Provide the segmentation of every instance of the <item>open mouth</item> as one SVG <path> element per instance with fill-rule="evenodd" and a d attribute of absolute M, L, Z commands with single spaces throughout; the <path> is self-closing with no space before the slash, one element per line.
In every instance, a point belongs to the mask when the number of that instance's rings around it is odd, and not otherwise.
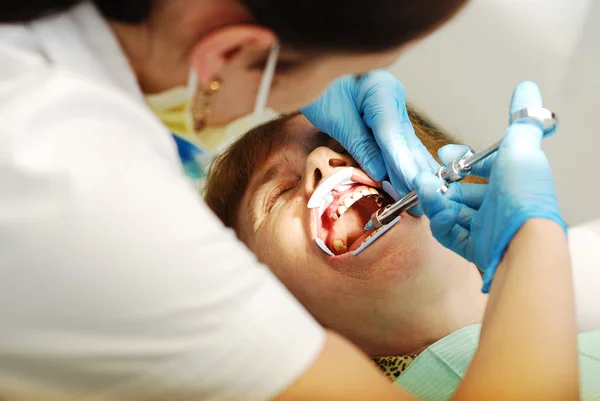
<path fill-rule="evenodd" d="M 315 191 L 308 203 L 308 207 L 313 210 L 314 226 L 316 230 L 314 237 L 317 244 L 323 251 L 332 256 L 341 255 L 352 251 L 356 255 L 377 239 L 383 232 L 388 230 L 393 224 L 386 225 L 375 231 L 365 231 L 364 227 L 374 212 L 394 200 L 376 183 L 360 172 L 350 167 L 339 171 L 324 180 Z"/>

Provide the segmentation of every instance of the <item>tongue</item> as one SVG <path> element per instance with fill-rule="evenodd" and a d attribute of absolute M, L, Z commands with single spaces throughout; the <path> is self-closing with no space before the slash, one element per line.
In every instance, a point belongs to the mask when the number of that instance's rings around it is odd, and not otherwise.
<path fill-rule="evenodd" d="M 374 200 L 368 199 L 362 199 L 350 207 L 342 216 L 339 220 L 332 225 L 328 233 L 326 244 L 335 254 L 340 254 L 358 248 L 364 239 L 370 233 L 364 231 L 364 226 L 374 211 L 378 210 L 378 205 Z M 336 250 L 335 240 L 341 240 L 346 248 L 346 251 L 339 247 L 339 242 Z"/>

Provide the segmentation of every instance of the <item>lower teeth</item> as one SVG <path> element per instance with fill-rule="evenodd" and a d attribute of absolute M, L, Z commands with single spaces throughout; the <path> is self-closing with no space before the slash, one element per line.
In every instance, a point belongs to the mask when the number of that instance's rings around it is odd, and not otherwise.
<path fill-rule="evenodd" d="M 335 239 L 332 244 L 333 250 L 338 255 L 348 252 L 348 248 L 344 241 L 340 239 Z M 380 194 L 371 194 L 367 195 L 363 195 L 363 198 L 375 198 L 376 203 L 381 207 L 385 201 L 387 204 L 386 198 Z M 342 213 L 335 211 L 331 213 L 331 220 L 338 221 L 342 216 L 349 208 L 342 206 Z M 373 231 L 362 241 L 361 246 L 371 239 L 381 228 Z"/>
<path fill-rule="evenodd" d="M 347 247 L 342 240 L 337 239 L 333 241 L 333 246 L 335 250 L 338 254 L 347 252 Z"/>

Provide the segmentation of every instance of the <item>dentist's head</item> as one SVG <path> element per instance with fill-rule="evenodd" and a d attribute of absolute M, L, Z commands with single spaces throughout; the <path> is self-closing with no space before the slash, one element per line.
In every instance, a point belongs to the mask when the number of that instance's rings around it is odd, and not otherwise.
<path fill-rule="evenodd" d="M 359 74 L 391 64 L 408 44 L 424 36 L 454 15 L 467 0 L 370 0 L 337 0 L 331 1 L 309 0 L 93 0 L 108 20 L 131 63 L 143 90 L 149 94 L 161 93 L 176 88 L 190 86 L 194 88 L 196 118 L 209 125 L 220 125 L 252 111 L 271 48 L 279 41 L 281 47 L 267 105 L 281 112 L 291 111 L 308 103 L 319 95 L 334 78 L 346 74 Z M 54 13 L 81 2 L 77 0 L 11 0 L 0 3 L 0 22 L 24 21 Z"/>

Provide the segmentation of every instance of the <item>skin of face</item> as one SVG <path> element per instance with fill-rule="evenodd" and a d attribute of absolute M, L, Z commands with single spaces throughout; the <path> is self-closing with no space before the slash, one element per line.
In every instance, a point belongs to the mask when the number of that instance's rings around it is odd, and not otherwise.
<path fill-rule="evenodd" d="M 200 89 L 205 88 L 215 79 L 220 80 L 220 90 L 211 98 L 211 113 L 207 123 L 213 126 L 221 126 L 253 111 L 267 56 L 276 38 L 274 33 L 251 24 L 252 18 L 241 2 L 234 0 L 187 0 L 175 2 L 164 2 L 154 10 L 151 22 L 137 25 L 109 22 L 132 66 L 144 93 L 154 94 L 187 84 L 190 66 L 195 69 L 199 77 Z M 345 74 L 362 74 L 374 69 L 386 67 L 394 62 L 409 45 L 388 51 L 358 54 L 334 53 L 308 55 L 285 46 L 281 49 L 267 102 L 267 106 L 281 113 L 294 111 L 318 98 L 335 79 Z"/>
<path fill-rule="evenodd" d="M 401 54 L 401 50 L 369 54 L 337 54 L 320 57 L 307 62 L 299 63 L 288 69 L 280 68 L 274 77 L 268 99 L 267 106 L 281 113 L 288 113 L 299 109 L 319 97 L 332 82 L 338 77 L 349 74 L 362 74 L 374 69 L 387 67 L 395 61 Z M 252 60 L 241 60 L 237 62 L 225 65 L 220 73 L 223 77 L 223 83 L 214 103 L 214 112 L 209 122 L 214 125 L 221 125 L 253 111 L 263 72 L 263 67 L 249 69 L 245 66 L 251 64 Z M 302 59 L 302 55 L 289 53 L 283 50 L 279 59 L 280 67 L 288 63 L 297 62 Z"/>
<path fill-rule="evenodd" d="M 475 324 L 483 311 L 483 300 L 479 297 L 481 280 L 474 266 L 441 246 L 432 236 L 426 217 L 413 217 L 404 213 L 399 223 L 359 255 L 353 256 L 349 253 L 332 257 L 324 253 L 316 244 L 313 237 L 314 220 L 307 204 L 317 185 L 315 171 L 319 169 L 320 182 L 341 169 L 352 166 L 359 170 L 357 164 L 338 143 L 314 128 L 303 116 L 299 115 L 287 122 L 284 142 L 254 173 L 241 204 L 236 230 L 241 238 L 323 325 L 345 335 L 371 355 L 388 355 L 413 351 L 455 330 L 454 322 L 464 319 Z M 254 194 L 253 187 L 264 178 L 266 173 L 270 177 Z M 433 323 L 433 316 L 442 315 Z M 400 343 L 398 332 L 403 332 Z M 447 311 L 448 320 L 442 316 Z M 427 321 L 430 314 L 432 322 Z"/>

